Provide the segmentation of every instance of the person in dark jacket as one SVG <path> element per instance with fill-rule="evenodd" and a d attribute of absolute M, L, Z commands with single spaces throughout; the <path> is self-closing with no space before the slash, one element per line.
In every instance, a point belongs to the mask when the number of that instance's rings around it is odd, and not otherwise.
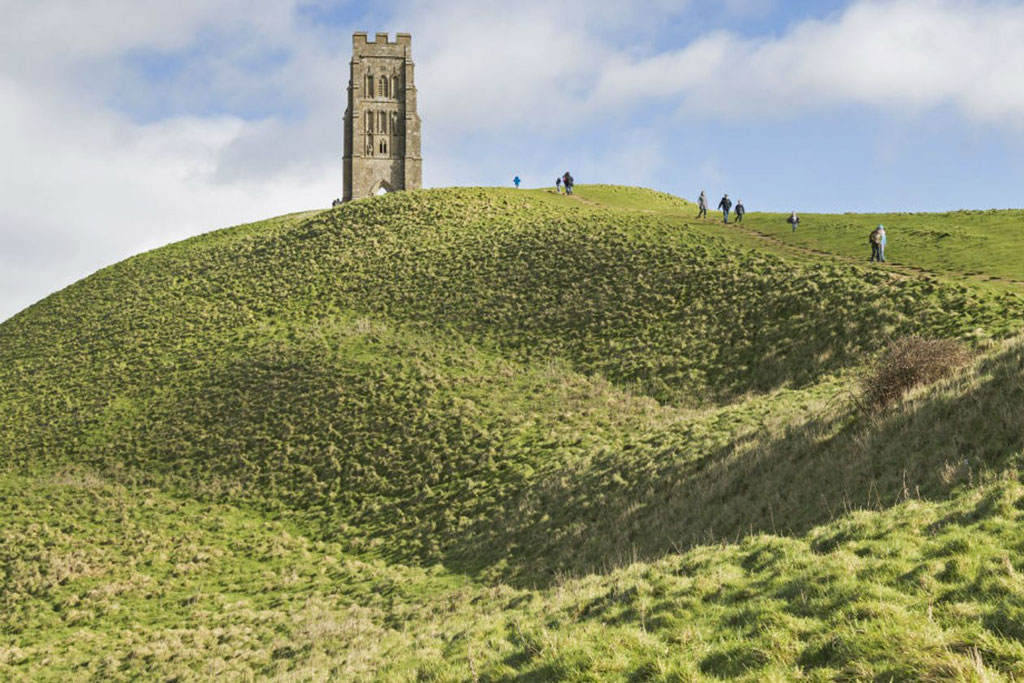
<path fill-rule="evenodd" d="M 795 210 L 791 212 L 791 215 L 785 220 L 792 225 L 792 230 L 794 233 L 799 224 L 800 220 Z"/>
<path fill-rule="evenodd" d="M 708 202 L 705 191 L 701 190 L 698 202 L 698 206 L 699 210 L 697 218 L 702 218 L 706 219 L 707 217 Z"/>
<path fill-rule="evenodd" d="M 556 177 L 556 193 L 561 194 L 562 188 L 562 178 L 560 177 Z"/>
<path fill-rule="evenodd" d="M 729 215 L 732 205 L 732 201 L 728 198 L 728 194 L 725 194 L 720 201 L 718 208 L 723 211 L 723 218 L 725 223 L 727 224 Z"/>
<path fill-rule="evenodd" d="M 574 180 L 569 171 L 566 171 L 563 177 L 563 182 L 567 195 L 572 195 L 573 193 Z"/>
<path fill-rule="evenodd" d="M 741 223 L 745 214 L 745 208 L 742 202 L 742 199 L 739 199 L 735 207 L 736 222 Z"/>

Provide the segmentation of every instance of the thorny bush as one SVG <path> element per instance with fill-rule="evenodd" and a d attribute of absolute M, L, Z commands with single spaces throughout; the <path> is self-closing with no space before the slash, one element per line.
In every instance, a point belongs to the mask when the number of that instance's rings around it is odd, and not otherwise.
<path fill-rule="evenodd" d="M 970 358 L 968 351 L 960 342 L 950 339 L 929 340 L 915 335 L 891 341 L 862 381 L 863 404 L 866 409 L 882 408 L 899 400 L 909 390 L 919 385 L 931 383 L 950 374 L 955 370 L 966 365 Z"/>

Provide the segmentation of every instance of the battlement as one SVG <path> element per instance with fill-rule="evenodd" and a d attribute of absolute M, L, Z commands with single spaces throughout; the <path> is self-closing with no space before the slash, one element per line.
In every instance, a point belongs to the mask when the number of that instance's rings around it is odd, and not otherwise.
<path fill-rule="evenodd" d="M 390 41 L 388 33 L 380 32 L 376 33 L 374 42 L 369 40 L 369 34 L 366 32 L 355 32 L 353 35 L 353 47 L 356 48 L 363 46 L 373 45 L 378 46 L 390 45 L 399 46 L 411 46 L 411 34 L 399 32 L 395 34 L 395 41 Z"/>

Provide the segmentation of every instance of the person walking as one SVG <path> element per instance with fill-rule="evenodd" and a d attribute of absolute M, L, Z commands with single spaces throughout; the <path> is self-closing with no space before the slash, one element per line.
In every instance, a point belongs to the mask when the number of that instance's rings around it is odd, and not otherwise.
<path fill-rule="evenodd" d="M 869 259 L 870 262 L 881 261 L 881 246 L 882 236 L 880 230 L 881 226 L 877 226 L 869 235 L 869 239 L 868 241 L 871 248 L 871 255 Z"/>
<path fill-rule="evenodd" d="M 563 177 L 563 182 L 567 195 L 572 195 L 573 193 L 574 180 L 571 174 L 567 170 Z"/>
<path fill-rule="evenodd" d="M 520 176 L 516 175 L 513 180 L 516 189 L 520 189 L 519 188 L 521 181 Z"/>
<path fill-rule="evenodd" d="M 562 177 L 556 177 L 556 193 L 561 194 L 562 190 Z"/>
<path fill-rule="evenodd" d="M 697 218 L 702 218 L 706 219 L 707 215 L 708 201 L 704 190 L 702 190 L 699 197 L 698 202 L 698 206 L 699 210 Z"/>
<path fill-rule="evenodd" d="M 742 223 L 743 217 L 745 214 L 745 208 L 743 204 L 742 199 L 739 199 L 735 207 L 736 221 L 738 223 Z"/>
<path fill-rule="evenodd" d="M 885 262 L 885 258 L 886 236 L 884 225 L 879 224 L 878 229 L 880 233 L 881 237 L 879 248 L 879 262 Z"/>
<path fill-rule="evenodd" d="M 795 210 L 791 212 L 791 215 L 787 219 L 787 223 L 790 223 L 792 226 L 792 231 L 795 232 L 799 224 L 800 220 Z"/>
<path fill-rule="evenodd" d="M 724 223 L 728 224 L 728 219 L 730 210 L 732 206 L 732 201 L 728 198 L 728 194 L 725 194 L 720 201 L 718 208 L 722 210 L 723 214 Z"/>

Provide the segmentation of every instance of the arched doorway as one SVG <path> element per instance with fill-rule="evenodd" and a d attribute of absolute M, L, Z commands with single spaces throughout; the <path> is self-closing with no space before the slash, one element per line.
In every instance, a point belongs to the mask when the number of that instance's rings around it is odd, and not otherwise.
<path fill-rule="evenodd" d="M 385 180 L 381 180 L 375 185 L 373 190 L 371 191 L 371 195 L 376 196 L 380 196 L 394 191 L 394 189 L 389 182 Z"/>

